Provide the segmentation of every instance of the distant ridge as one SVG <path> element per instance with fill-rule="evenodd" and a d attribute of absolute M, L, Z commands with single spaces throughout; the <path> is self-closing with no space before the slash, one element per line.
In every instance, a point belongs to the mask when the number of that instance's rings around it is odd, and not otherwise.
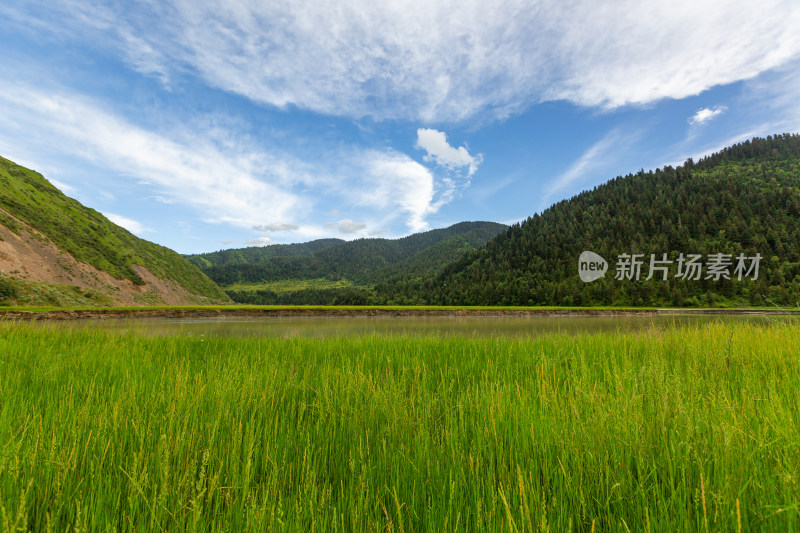
<path fill-rule="evenodd" d="M 213 252 L 185 256 L 192 264 L 205 269 L 218 266 L 230 265 L 253 264 L 263 263 L 274 257 L 292 257 L 306 254 L 332 247 L 347 242 L 343 240 L 330 238 L 332 239 L 320 239 L 303 243 L 287 244 L 275 244 L 264 246 L 256 246 L 243 248 L 229 249 Z"/>
<path fill-rule="evenodd" d="M 374 284 L 399 276 L 415 278 L 434 274 L 464 254 L 482 245 L 508 226 L 491 222 L 463 222 L 446 228 L 432 230 L 397 239 L 369 238 L 349 241 L 326 239 L 297 244 L 245 248 L 188 256 L 188 260 L 199 267 L 213 280 L 225 288 L 234 300 L 245 303 L 366 303 L 368 289 Z M 333 289 L 338 299 L 331 299 Z M 279 298 L 275 292 L 283 293 Z"/>

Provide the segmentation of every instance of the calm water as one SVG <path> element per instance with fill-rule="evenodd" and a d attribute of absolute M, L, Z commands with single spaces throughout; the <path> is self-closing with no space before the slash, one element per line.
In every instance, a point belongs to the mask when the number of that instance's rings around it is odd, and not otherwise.
<path fill-rule="evenodd" d="M 405 318 L 391 317 L 261 318 L 155 319 L 105 320 L 107 321 L 48 323 L 42 327 L 71 327 L 76 325 L 116 330 L 133 329 L 147 334 L 160 335 L 239 337 L 347 337 L 377 334 L 392 336 L 407 335 L 489 337 L 525 337 L 553 333 L 564 333 L 568 334 L 621 331 L 633 331 L 653 327 L 665 327 L 676 324 L 681 325 L 704 324 L 712 322 L 766 324 L 788 318 L 782 317 L 721 315 L 673 315 L 669 316 L 563 317 L 499 317 Z"/>

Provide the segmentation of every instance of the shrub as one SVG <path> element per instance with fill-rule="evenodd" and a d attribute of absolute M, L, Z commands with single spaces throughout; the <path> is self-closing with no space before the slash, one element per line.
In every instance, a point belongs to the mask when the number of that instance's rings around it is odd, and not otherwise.
<path fill-rule="evenodd" d="M 18 294 L 16 286 L 11 279 L 3 275 L 0 275 L 0 305 L 6 305 L 18 296 Z"/>

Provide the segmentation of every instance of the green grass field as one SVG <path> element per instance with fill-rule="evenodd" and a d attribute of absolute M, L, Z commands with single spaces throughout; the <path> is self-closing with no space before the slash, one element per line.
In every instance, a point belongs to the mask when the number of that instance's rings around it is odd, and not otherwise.
<path fill-rule="evenodd" d="M 0 323 L 0 526 L 1 530 L 103 531 L 108 530 L 327 531 L 798 531 L 800 522 L 800 328 L 779 322 L 762 326 L 721 325 L 627 333 L 512 339 L 421 338 L 265 339 L 156 337 L 76 327 L 45 327 Z"/>

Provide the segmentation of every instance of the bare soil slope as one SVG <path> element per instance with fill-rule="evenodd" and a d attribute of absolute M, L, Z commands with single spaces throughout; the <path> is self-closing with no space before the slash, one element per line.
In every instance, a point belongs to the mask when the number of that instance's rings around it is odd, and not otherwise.
<path fill-rule="evenodd" d="M 1 208 L 0 214 L 13 220 L 18 230 L 18 235 L 0 223 L 0 271 L 2 275 L 26 281 L 79 287 L 89 293 L 91 300 L 113 305 L 186 305 L 212 303 L 210 299 L 192 294 L 175 282 L 161 279 L 142 266 L 133 265 L 134 270 L 145 281 L 145 285 L 136 285 L 128 279 L 119 279 L 84 262 L 78 261 L 69 254 L 61 250 L 46 236 Z"/>

